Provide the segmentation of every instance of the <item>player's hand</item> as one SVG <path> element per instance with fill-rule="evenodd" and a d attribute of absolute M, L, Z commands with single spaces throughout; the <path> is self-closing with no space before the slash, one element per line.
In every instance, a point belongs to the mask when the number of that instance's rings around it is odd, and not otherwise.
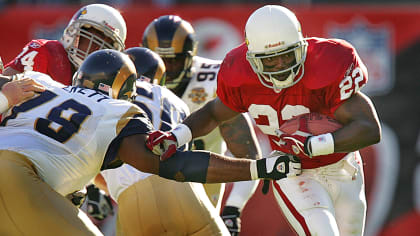
<path fill-rule="evenodd" d="M 312 158 L 312 155 L 308 147 L 308 143 L 309 139 L 312 136 L 306 136 L 295 134 L 296 135 L 283 134 L 279 136 L 282 142 L 283 140 L 283 145 L 280 145 L 280 149 L 282 152 L 296 156 L 302 159 L 307 158 Z"/>
<path fill-rule="evenodd" d="M 239 209 L 237 207 L 229 206 L 225 206 L 222 212 L 221 216 L 225 224 L 229 231 L 232 236 L 238 236 L 241 228 L 241 224 L 240 213 Z"/>
<path fill-rule="evenodd" d="M 104 219 L 109 215 L 114 213 L 113 210 L 112 202 L 109 196 L 108 196 L 103 192 L 93 185 L 91 185 L 87 187 L 87 208 L 88 214 L 98 220 L 102 220 Z"/>
<path fill-rule="evenodd" d="M 149 136 L 146 141 L 146 145 L 154 154 L 159 155 L 161 160 L 163 161 L 167 159 L 176 153 L 177 147 L 178 146 L 176 138 L 171 132 L 165 132 L 158 130 L 157 130 L 150 133 Z"/>
<path fill-rule="evenodd" d="M 290 155 L 286 155 L 279 152 L 272 152 L 269 157 L 257 160 L 256 163 L 258 178 L 263 179 L 279 180 L 284 178 L 289 177 L 297 176 L 301 174 L 301 165 L 300 160 L 296 156 Z"/>
<path fill-rule="evenodd" d="M 24 78 L 26 79 L 16 80 L 4 84 L 1 90 L 8 100 L 9 106 L 10 107 L 20 103 L 27 99 L 32 97 L 33 95 L 34 97 L 35 92 L 41 92 L 45 91 L 45 87 L 41 84 L 37 83 L 35 80 L 28 78 Z"/>

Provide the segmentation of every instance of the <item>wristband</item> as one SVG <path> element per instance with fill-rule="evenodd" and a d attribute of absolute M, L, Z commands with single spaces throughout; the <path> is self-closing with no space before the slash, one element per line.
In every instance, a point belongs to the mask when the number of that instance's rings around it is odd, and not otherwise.
<path fill-rule="evenodd" d="M 9 103 L 7 98 L 4 94 L 4 93 L 0 91 L 0 113 L 2 113 L 6 112 L 9 108 Z"/>
<path fill-rule="evenodd" d="M 259 179 L 258 176 L 257 164 L 257 160 L 251 160 L 250 165 L 250 170 L 251 180 L 254 180 Z"/>
<path fill-rule="evenodd" d="M 311 137 L 309 141 L 309 145 L 311 152 L 312 156 L 326 155 L 334 153 L 334 141 L 333 137 L 331 133 L 326 133 L 328 134 L 324 134 Z"/>
<path fill-rule="evenodd" d="M 175 129 L 171 131 L 172 133 L 176 138 L 178 147 L 182 146 L 192 140 L 192 133 L 190 129 L 187 125 L 183 124 L 179 124 Z"/>

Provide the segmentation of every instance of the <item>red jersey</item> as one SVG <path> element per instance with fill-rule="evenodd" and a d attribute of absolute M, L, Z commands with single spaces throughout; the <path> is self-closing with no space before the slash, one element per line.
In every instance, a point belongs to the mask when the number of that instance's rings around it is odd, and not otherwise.
<path fill-rule="evenodd" d="M 341 104 L 364 86 L 368 79 L 367 70 L 354 48 L 344 40 L 335 39 L 309 38 L 306 59 L 304 65 L 304 75 L 298 83 L 277 93 L 273 89 L 266 87 L 259 81 L 258 77 L 246 59 L 247 46 L 243 44 L 229 52 L 222 63 L 218 76 L 218 83 L 217 94 L 221 101 L 233 110 L 239 112 L 249 112 L 262 132 L 268 135 L 273 149 L 282 151 L 279 146 L 280 141 L 275 132 L 286 120 L 298 115 L 313 112 L 324 114 L 334 118 L 334 112 Z M 337 162 L 339 157 L 334 158 L 325 155 L 301 160 L 303 168 L 308 169 L 331 164 Z"/>
<path fill-rule="evenodd" d="M 67 85 L 71 85 L 72 81 L 72 75 L 73 75 L 71 63 L 68 58 L 68 55 L 63 46 L 59 41 L 53 40 L 37 39 L 30 42 L 25 46 L 20 54 L 13 60 L 8 63 L 5 67 L 10 67 L 20 72 L 27 71 L 35 71 L 44 73 L 50 75 L 54 80 Z"/>

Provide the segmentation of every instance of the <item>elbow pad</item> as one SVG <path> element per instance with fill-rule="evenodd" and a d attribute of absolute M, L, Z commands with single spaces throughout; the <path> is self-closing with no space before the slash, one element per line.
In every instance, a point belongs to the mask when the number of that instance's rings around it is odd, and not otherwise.
<path fill-rule="evenodd" d="M 205 183 L 206 181 L 207 172 L 210 158 L 210 153 L 203 151 L 178 151 L 172 156 L 165 161 L 161 161 L 159 165 L 159 176 L 165 178 L 175 180 L 181 182 L 194 182 Z"/>

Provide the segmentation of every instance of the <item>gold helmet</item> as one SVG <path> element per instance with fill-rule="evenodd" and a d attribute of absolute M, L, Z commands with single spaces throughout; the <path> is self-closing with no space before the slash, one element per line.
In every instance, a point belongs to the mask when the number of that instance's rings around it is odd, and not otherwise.
<path fill-rule="evenodd" d="M 136 82 L 136 69 L 129 56 L 122 52 L 111 49 L 101 49 L 89 54 L 73 77 L 73 86 L 78 86 L 96 90 L 111 97 L 111 98 L 131 101 L 135 97 L 136 93 L 135 80 Z"/>
<path fill-rule="evenodd" d="M 137 73 L 137 79 L 146 80 L 154 84 L 165 85 L 166 70 L 165 65 L 163 61 L 158 54 L 147 48 L 141 47 L 133 47 L 127 49 L 124 51 L 130 58 L 134 63 Z"/>
<path fill-rule="evenodd" d="M 175 15 L 165 15 L 154 20 L 149 24 L 144 32 L 142 41 L 144 46 L 152 50 L 161 56 L 165 63 L 166 69 L 166 85 L 169 89 L 173 89 L 177 87 L 183 79 L 188 79 L 190 70 L 192 63 L 192 58 L 196 55 L 197 47 L 197 42 L 195 32 L 190 23 Z"/>

